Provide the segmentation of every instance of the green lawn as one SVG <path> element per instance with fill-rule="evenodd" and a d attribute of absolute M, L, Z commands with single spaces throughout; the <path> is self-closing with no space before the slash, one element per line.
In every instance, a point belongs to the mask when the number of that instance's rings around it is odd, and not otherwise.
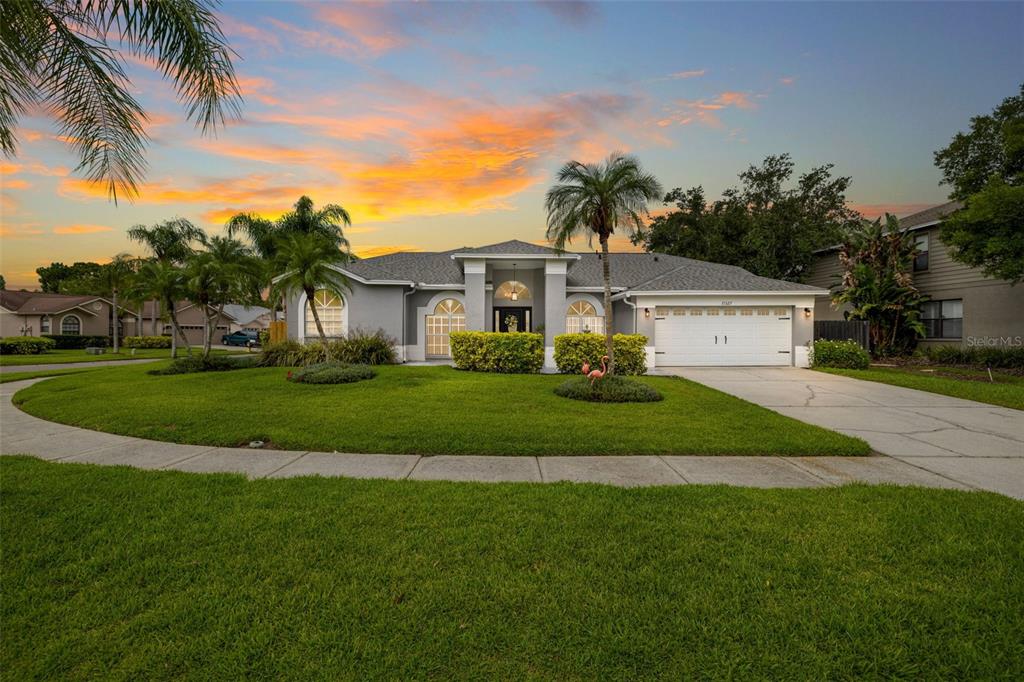
<path fill-rule="evenodd" d="M 832 369 L 821 369 L 820 371 L 926 391 L 1001 406 L 1024 410 L 1024 378 L 993 371 L 994 382 L 988 381 L 988 375 L 986 371 L 959 368 L 906 366 L 902 367 L 872 367 L 866 370 Z"/>
<path fill-rule="evenodd" d="M 95 355 L 87 354 L 84 349 L 74 349 L 70 350 L 56 350 L 36 355 L 0 355 L 0 366 L 21 366 L 28 365 L 89 362 L 145 359 L 154 358 L 170 358 L 170 349 L 137 349 L 136 354 L 132 355 L 130 350 L 122 349 L 120 353 L 115 354 L 109 349 L 103 355 Z M 218 354 L 230 352 L 223 349 L 213 349 L 213 353 Z M 184 355 L 184 351 L 179 349 L 179 356 Z M 245 352 L 244 348 L 232 352 Z"/>
<path fill-rule="evenodd" d="M 4 597 L 0 602 L 0 666 L 8 679 L 560 679 L 888 679 L 1022 679 L 1024 669 L 1024 504 L 994 494 L 857 485 L 836 489 L 772 490 L 695 486 L 629 489 L 591 485 L 425 483 L 306 478 L 249 482 L 238 476 L 151 472 L 0 457 L 0 524 Z"/>
<path fill-rule="evenodd" d="M 380 453 L 536 455 L 571 454 L 716 454 L 847 455 L 868 454 L 869 448 L 864 441 L 803 423 L 686 380 L 667 377 L 646 377 L 641 379 L 665 394 L 664 402 L 637 404 L 594 404 L 557 397 L 552 389 L 566 378 L 552 375 L 505 375 L 463 372 L 447 367 L 382 366 L 376 379 L 345 385 L 305 385 L 285 381 L 287 370 L 276 368 L 156 377 L 145 373 L 155 365 L 113 367 L 102 372 L 50 379 L 16 393 L 15 400 L 26 412 L 47 419 L 103 431 L 176 442 L 232 446 L 259 439 L 285 449 Z"/>

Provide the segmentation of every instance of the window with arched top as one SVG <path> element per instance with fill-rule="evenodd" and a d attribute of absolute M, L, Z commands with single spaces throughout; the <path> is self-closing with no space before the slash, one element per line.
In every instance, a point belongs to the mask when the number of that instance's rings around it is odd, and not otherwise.
<path fill-rule="evenodd" d="M 61 335 L 81 335 L 81 319 L 76 315 L 66 315 L 61 322 Z"/>
<path fill-rule="evenodd" d="M 436 305 L 432 314 L 428 314 L 425 319 L 425 353 L 427 357 L 450 357 L 450 343 L 449 336 L 451 332 L 464 331 L 466 326 L 464 305 L 456 299 L 449 298 L 441 301 Z"/>
<path fill-rule="evenodd" d="M 500 300 L 519 301 L 531 299 L 531 292 L 522 282 L 515 280 L 509 280 L 499 285 L 495 290 L 495 298 Z"/>
<path fill-rule="evenodd" d="M 305 310 L 305 337 L 310 338 L 318 338 L 319 334 L 315 320 L 310 310 L 311 306 L 315 306 L 326 336 L 333 338 L 343 337 L 346 332 L 344 325 L 344 299 L 336 293 L 323 289 L 315 292 L 314 297 L 308 301 Z"/>
<path fill-rule="evenodd" d="M 598 315 L 594 305 L 584 300 L 580 300 L 569 305 L 566 315 L 566 333 L 604 333 L 604 315 Z"/>

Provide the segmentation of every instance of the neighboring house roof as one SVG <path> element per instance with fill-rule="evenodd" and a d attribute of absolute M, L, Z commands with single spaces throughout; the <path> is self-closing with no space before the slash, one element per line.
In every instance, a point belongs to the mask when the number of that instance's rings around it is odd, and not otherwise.
<path fill-rule="evenodd" d="M 66 295 L 49 293 L 1 290 L 0 295 L 0 305 L 8 310 L 22 314 L 57 314 L 77 308 L 91 315 L 95 315 L 96 311 L 84 307 L 96 301 L 109 302 L 104 298 L 90 295 L 84 296 Z"/>
<path fill-rule="evenodd" d="M 156 301 L 148 300 L 143 302 L 143 310 L 142 315 L 143 319 L 152 319 L 154 315 L 154 309 L 157 305 Z M 194 304 L 186 300 L 176 302 L 175 311 L 179 313 L 195 306 Z M 238 321 L 229 310 L 236 308 L 240 309 L 246 307 L 241 305 L 225 304 L 224 316 L 229 317 L 236 322 Z M 157 310 L 161 316 L 166 312 L 160 303 Z M 126 308 L 132 315 L 137 314 L 137 309 Z M 266 312 L 270 312 L 266 309 L 260 309 Z"/>
<path fill-rule="evenodd" d="M 613 288 L 617 291 L 717 291 L 820 292 L 820 288 L 784 281 L 758 277 L 741 268 L 663 254 L 630 252 L 613 254 L 609 262 Z M 403 283 L 421 286 L 464 286 L 464 275 L 459 262 L 453 259 L 454 255 L 467 253 L 517 255 L 510 245 L 530 247 L 529 251 L 522 253 L 524 257 L 549 256 L 558 252 L 522 242 L 512 241 L 493 246 L 440 252 L 406 252 L 360 260 L 345 266 L 344 271 L 373 284 Z M 603 287 L 602 263 L 598 254 L 567 252 L 575 259 L 568 262 L 566 284 L 568 289 L 599 289 Z"/>
<path fill-rule="evenodd" d="M 223 312 L 234 320 L 238 324 L 246 324 L 254 321 L 262 316 L 271 313 L 268 308 L 257 306 L 247 306 L 236 304 L 226 304 L 224 308 Z"/>
<path fill-rule="evenodd" d="M 943 204 L 937 205 L 909 215 L 899 219 L 900 231 L 906 232 L 936 225 L 945 217 L 963 207 L 962 203 L 958 201 L 951 201 Z M 826 253 L 837 250 L 841 247 L 840 243 L 815 250 L 814 254 Z"/>

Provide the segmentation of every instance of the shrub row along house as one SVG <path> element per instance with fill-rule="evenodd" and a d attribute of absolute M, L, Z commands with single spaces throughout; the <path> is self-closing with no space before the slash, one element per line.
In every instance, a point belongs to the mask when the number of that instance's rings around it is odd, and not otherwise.
<path fill-rule="evenodd" d="M 926 329 L 926 336 L 919 345 L 962 345 L 997 346 L 1020 345 L 1024 336 L 1024 289 L 1013 287 L 1009 281 L 987 277 L 980 270 L 953 260 L 939 236 L 940 224 L 943 218 L 962 207 L 959 202 L 948 202 L 905 217 L 899 221 L 901 231 L 913 232 L 917 251 L 913 267 L 913 280 L 916 287 L 930 299 L 922 306 L 922 321 Z M 819 251 L 807 278 L 809 284 L 826 289 L 836 285 L 842 273 L 837 246 Z M 834 307 L 829 298 L 819 298 L 816 305 L 815 316 L 817 320 L 843 320 L 847 307 Z"/>
<path fill-rule="evenodd" d="M 103 297 L 4 290 L 0 292 L 0 337 L 52 335 L 95 336 L 111 336 L 113 332 L 112 302 Z M 166 321 L 165 311 L 151 301 L 146 301 L 141 311 L 126 307 L 120 307 L 120 335 L 171 335 L 171 327 Z M 262 331 L 268 327 L 270 314 L 267 308 L 230 305 L 225 307 L 221 320 L 217 325 L 219 334 L 242 330 Z M 176 307 L 177 317 L 190 344 L 197 345 L 203 343 L 204 317 L 198 306 L 182 300 Z"/>
<path fill-rule="evenodd" d="M 607 316 L 603 304 L 602 263 L 598 254 L 565 252 L 516 240 L 480 247 L 428 253 L 399 253 L 359 260 L 338 268 L 352 283 L 345 295 L 318 290 L 315 303 L 327 336 L 340 337 L 352 329 L 380 329 L 399 340 L 399 356 L 407 362 L 450 358 L 449 333 L 462 330 L 543 332 L 546 370 L 554 370 L 554 337 L 567 332 L 604 332 Z M 824 288 L 758 277 L 741 268 L 655 253 L 613 253 L 609 260 L 613 293 L 612 319 L 615 332 L 645 334 L 648 367 L 682 365 L 807 365 L 807 344 L 812 338 L 815 299 L 829 294 Z M 286 316 L 290 338 L 301 341 L 318 336 L 305 294 L 288 300 Z"/>

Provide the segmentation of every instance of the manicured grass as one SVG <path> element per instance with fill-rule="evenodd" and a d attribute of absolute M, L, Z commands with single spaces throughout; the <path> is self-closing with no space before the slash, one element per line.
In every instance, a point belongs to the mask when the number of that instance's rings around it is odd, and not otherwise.
<path fill-rule="evenodd" d="M 980 370 L 931 366 L 927 367 L 908 366 L 904 367 L 872 367 L 866 370 L 824 369 L 820 371 L 926 391 L 1001 406 L 1024 410 L 1024 378 L 993 371 L 994 382 L 989 382 L 987 372 Z"/>
<path fill-rule="evenodd" d="M 56 350 L 36 355 L 0 355 L 0 366 L 14 366 L 109 361 L 146 359 L 153 358 L 170 358 L 170 349 L 137 349 L 135 355 L 131 354 L 130 350 L 122 349 L 117 355 L 109 349 L 103 355 L 95 355 L 87 354 L 84 349 L 74 349 L 70 350 Z M 229 352 L 222 349 L 212 349 L 213 353 L 219 354 Z M 185 351 L 179 350 L 179 356 L 183 355 Z M 244 348 L 233 352 L 245 352 Z"/>
<path fill-rule="evenodd" d="M 283 449 L 379 453 L 537 455 L 574 454 L 717 454 L 846 455 L 865 454 L 870 450 L 863 441 L 803 423 L 686 380 L 667 377 L 640 378 L 665 395 L 662 402 L 637 404 L 594 404 L 558 397 L 552 392 L 566 377 L 554 375 L 505 375 L 463 372 L 447 367 L 380 367 L 377 378 L 346 385 L 307 385 L 286 381 L 287 369 L 275 368 L 170 376 L 147 376 L 153 364 L 112 368 L 100 373 L 51 379 L 16 393 L 15 400 L 29 414 L 82 427 L 159 440 L 232 446 L 260 439 Z"/>
<path fill-rule="evenodd" d="M 994 494 L 854 485 L 838 489 L 772 490 L 687 486 L 630 490 L 591 485 L 422 483 L 309 478 L 249 482 L 238 476 L 151 472 L 0 457 L 0 523 L 4 596 L 0 604 L 0 665 L 9 679 L 560 679 L 890 679 L 1022 679 L 1024 661 L 1024 504 Z"/>
<path fill-rule="evenodd" d="M 90 371 L 97 371 L 102 369 L 102 367 L 97 367 L 93 368 L 82 368 L 60 369 L 29 371 L 4 373 L 0 374 L 0 384 L 36 378 L 57 376 L 80 373 Z"/>

